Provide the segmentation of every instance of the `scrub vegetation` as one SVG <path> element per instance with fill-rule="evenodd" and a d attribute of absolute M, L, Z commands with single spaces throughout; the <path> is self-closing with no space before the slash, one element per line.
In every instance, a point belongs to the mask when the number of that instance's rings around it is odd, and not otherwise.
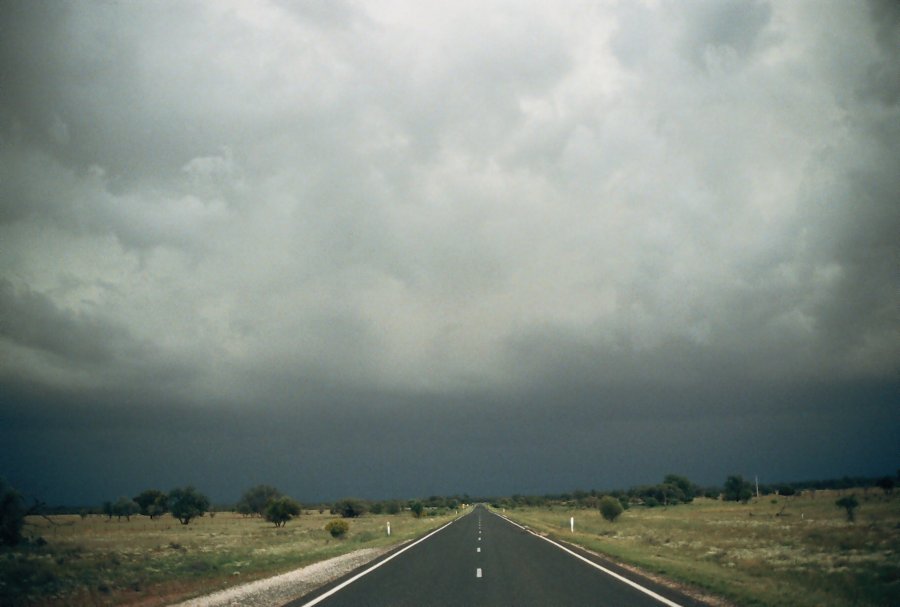
<path fill-rule="evenodd" d="M 341 539 L 336 539 L 324 528 L 336 515 L 307 510 L 284 526 L 275 527 L 263 517 L 224 512 L 196 517 L 186 526 L 170 514 L 154 516 L 131 516 L 131 521 L 96 514 L 76 515 L 26 516 L 22 540 L 16 547 L 0 547 L 0 606 L 34 605 L 53 606 L 120 605 L 139 604 L 143 607 L 162 605 L 286 571 L 359 549 L 386 546 L 422 535 L 456 515 L 454 510 L 433 510 L 428 517 L 416 518 L 408 510 L 392 515 L 357 515 Z M 391 521 L 391 537 L 386 534 L 386 522 Z"/>
<path fill-rule="evenodd" d="M 507 516 L 533 529 L 607 555 L 617 560 L 729 599 L 740 606 L 828 606 L 896 605 L 900 596 L 900 498 L 889 490 L 873 489 L 803 491 L 791 496 L 767 495 L 731 501 L 701 497 L 670 507 L 633 505 L 611 523 L 598 508 L 579 508 L 573 503 L 546 502 L 542 506 L 506 507 Z M 849 521 L 849 501 L 856 501 L 854 522 Z M 569 531 L 569 516 L 575 516 L 575 533 Z"/>

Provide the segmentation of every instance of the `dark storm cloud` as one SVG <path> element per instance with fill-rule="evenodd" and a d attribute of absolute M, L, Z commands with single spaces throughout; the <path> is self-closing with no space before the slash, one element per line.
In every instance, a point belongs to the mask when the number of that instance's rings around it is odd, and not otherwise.
<path fill-rule="evenodd" d="M 123 331 L 116 331 L 92 319 L 82 318 L 60 311 L 46 296 L 28 291 L 17 293 L 9 281 L 3 280 L 0 284 L 0 306 L 4 311 L 3 321 L 0 327 L 3 336 L 21 347 L 52 354 L 63 359 L 74 360 L 90 364 L 108 363 L 112 358 L 115 342 L 122 342 Z"/>
<path fill-rule="evenodd" d="M 747 1 L 556 6 L 459 3 L 425 6 L 389 2 L 3 3 L 0 18 L 0 288 L 4 432 L 20 455 L 40 444 L 64 444 L 101 468 L 93 493 L 110 477 L 122 493 L 143 452 L 158 455 L 153 484 L 174 484 L 178 458 L 196 458 L 211 479 L 219 457 L 249 482 L 266 460 L 315 462 L 296 485 L 315 494 L 423 491 L 464 490 L 463 471 L 482 461 L 485 472 L 475 492 L 589 485 L 599 458 L 619 469 L 607 485 L 650 479 L 672 461 L 711 480 L 757 462 L 745 449 L 731 453 L 716 428 L 733 430 L 732 443 L 748 445 L 766 435 L 771 474 L 824 474 L 840 460 L 828 451 L 841 426 L 876 437 L 838 472 L 880 471 L 895 422 L 886 414 L 898 372 L 897 256 L 900 119 L 896 82 L 898 18 L 891 2 L 858 6 Z M 121 465 L 102 462 L 104 452 L 135 445 Z M 17 455 L 3 464 L 15 473 L 36 458 Z"/>

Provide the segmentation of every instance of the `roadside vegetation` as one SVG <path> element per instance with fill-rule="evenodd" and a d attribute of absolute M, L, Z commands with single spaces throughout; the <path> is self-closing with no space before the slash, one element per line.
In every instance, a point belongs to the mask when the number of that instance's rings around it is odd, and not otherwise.
<path fill-rule="evenodd" d="M 617 515 L 610 496 L 597 496 L 597 507 L 584 506 L 593 500 L 544 500 L 540 506 L 528 506 L 511 499 L 495 500 L 494 507 L 504 510 L 506 516 L 537 531 L 606 555 L 619 562 L 692 586 L 706 593 L 725 598 L 740 606 L 871 606 L 897 605 L 900 597 L 900 500 L 889 483 L 882 481 L 864 487 L 791 491 L 791 495 L 746 493 L 750 488 L 732 480 L 727 501 L 723 490 L 717 498 L 697 497 L 664 506 L 658 502 L 646 505 L 636 492 L 617 492 L 616 500 L 626 509 Z M 575 533 L 570 532 L 570 517 L 575 517 Z"/>
<path fill-rule="evenodd" d="M 383 505 L 352 500 L 365 509 L 350 520 L 329 511 L 335 506 L 317 505 L 302 507 L 298 502 L 275 491 L 253 491 L 248 494 L 267 493 L 267 498 L 247 512 L 210 510 L 206 498 L 195 489 L 186 488 L 166 494 L 151 489 L 141 494 L 142 499 L 111 501 L 108 509 L 80 513 L 28 515 L 21 496 L 10 492 L 8 512 L 16 515 L 7 537 L 13 540 L 0 546 L 0 605 L 82 606 L 93 605 L 163 605 L 280 573 L 363 548 L 385 547 L 420 536 L 453 518 L 462 511 L 437 506 L 427 509 L 422 517 L 414 516 L 410 502 L 396 502 L 396 513 L 372 515 L 372 510 L 384 511 Z M 390 521 L 391 536 L 385 532 Z"/>
<path fill-rule="evenodd" d="M 384 547 L 420 536 L 462 513 L 469 503 L 483 502 L 537 531 L 606 555 L 615 560 L 742 606 L 867 606 L 900 604 L 900 495 L 893 490 L 900 477 L 838 479 L 761 486 L 738 475 L 728 476 L 721 487 L 700 487 L 681 475 L 669 474 L 659 483 L 612 491 L 577 490 L 570 493 L 507 497 L 431 496 L 425 499 L 370 501 L 350 497 L 328 504 L 302 504 L 267 484 L 249 488 L 233 507 L 212 506 L 208 498 L 191 486 L 165 492 L 151 488 L 132 498 L 120 497 L 92 510 L 51 510 L 39 502 L 31 503 L 0 479 L 0 605 L 80 606 L 95 605 L 162 605 L 272 575 L 363 548 Z M 571 516 L 576 520 L 574 534 L 568 526 Z"/>

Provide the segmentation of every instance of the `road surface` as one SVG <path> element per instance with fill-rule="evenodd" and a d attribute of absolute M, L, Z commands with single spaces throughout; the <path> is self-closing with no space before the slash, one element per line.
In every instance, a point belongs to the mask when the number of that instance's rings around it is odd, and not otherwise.
<path fill-rule="evenodd" d="M 640 582 L 642 589 L 636 588 L 581 559 L 597 560 L 582 552 L 580 558 L 506 520 L 479 505 L 469 514 L 387 557 L 292 603 L 290 607 L 380 607 L 465 606 L 542 607 L 562 605 L 579 605 L 651 607 L 669 606 L 694 607 L 700 604 L 672 591 Z"/>

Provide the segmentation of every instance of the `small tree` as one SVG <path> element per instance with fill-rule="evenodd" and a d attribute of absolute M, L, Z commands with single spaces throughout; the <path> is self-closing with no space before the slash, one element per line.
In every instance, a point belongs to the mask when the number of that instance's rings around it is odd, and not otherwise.
<path fill-rule="evenodd" d="M 619 501 L 614 497 L 607 495 L 599 499 L 599 510 L 604 519 L 611 522 L 615 521 L 622 513 L 624 509 Z"/>
<path fill-rule="evenodd" d="M 746 504 L 751 498 L 753 493 L 751 484 L 743 479 L 742 475 L 732 475 L 727 478 L 724 489 L 723 496 L 725 501 L 740 501 Z"/>
<path fill-rule="evenodd" d="M 338 514 L 344 518 L 356 518 L 366 513 L 367 509 L 365 504 L 359 500 L 351 498 L 346 498 L 336 503 L 332 508 L 331 513 L 334 514 Z"/>
<path fill-rule="evenodd" d="M 294 516 L 299 515 L 301 511 L 300 506 L 296 501 L 286 496 L 283 496 L 269 501 L 265 515 L 266 520 L 274 523 L 276 527 L 282 527 Z"/>
<path fill-rule="evenodd" d="M 680 492 L 680 501 L 687 503 L 692 502 L 698 491 L 698 487 L 691 482 L 685 477 L 673 474 L 667 474 L 663 480 L 663 484 L 677 487 Z"/>
<path fill-rule="evenodd" d="M 414 501 L 410 506 L 410 510 L 411 510 L 415 518 L 421 518 L 424 512 L 424 505 L 419 501 Z"/>
<path fill-rule="evenodd" d="M 113 504 L 112 509 L 113 513 L 120 521 L 123 516 L 130 522 L 130 516 L 134 515 L 140 512 L 140 506 L 133 500 L 125 496 L 121 497 Z"/>
<path fill-rule="evenodd" d="M 876 482 L 877 486 L 881 488 L 884 491 L 885 495 L 891 495 L 893 490 L 895 486 L 895 481 L 891 476 L 886 476 L 881 478 Z"/>
<path fill-rule="evenodd" d="M 202 516 L 209 508 L 210 504 L 208 498 L 198 492 L 193 486 L 189 486 L 184 488 L 177 488 L 170 491 L 169 496 L 170 511 L 183 525 L 187 525 L 194 518 Z"/>
<path fill-rule="evenodd" d="M 25 521 L 26 510 L 22 496 L 2 478 L 0 478 L 0 544 L 14 546 L 22 540 L 21 531 Z"/>
<path fill-rule="evenodd" d="M 138 504 L 140 510 L 140 514 L 148 516 L 152 519 L 158 518 L 168 511 L 168 495 L 157 489 L 148 489 L 133 498 L 133 501 Z"/>
<path fill-rule="evenodd" d="M 836 506 L 844 508 L 846 511 L 847 521 L 852 523 L 855 519 L 855 512 L 859 507 L 859 503 L 854 493 L 849 496 L 846 496 L 839 499 L 835 502 Z"/>
<path fill-rule="evenodd" d="M 349 531 L 349 525 L 346 521 L 338 519 L 330 521 L 325 527 L 325 530 L 329 532 L 333 537 L 338 538 L 342 537 Z"/>
<path fill-rule="evenodd" d="M 263 516 L 267 511 L 268 506 L 270 502 L 281 497 L 280 491 L 273 486 L 263 485 L 257 485 L 245 491 L 237 505 L 237 509 L 240 514 Z"/>

